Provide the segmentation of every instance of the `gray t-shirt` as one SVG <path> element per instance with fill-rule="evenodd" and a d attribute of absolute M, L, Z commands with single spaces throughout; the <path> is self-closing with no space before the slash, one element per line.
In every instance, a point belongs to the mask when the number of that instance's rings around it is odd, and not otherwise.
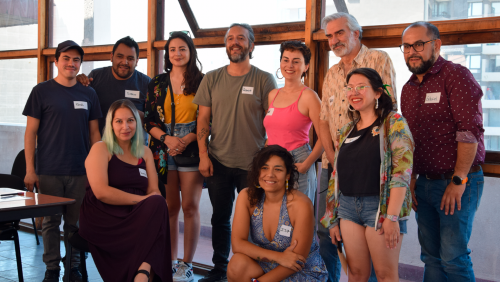
<path fill-rule="evenodd" d="M 226 167 L 248 170 L 255 152 L 264 146 L 266 133 L 263 122 L 268 106 L 268 93 L 277 87 L 275 80 L 271 74 L 252 66 L 250 71 L 245 76 L 232 76 L 227 73 L 227 65 L 206 74 L 203 79 L 194 98 L 193 103 L 203 106 L 211 107 L 212 117 L 211 137 L 208 152 Z"/>

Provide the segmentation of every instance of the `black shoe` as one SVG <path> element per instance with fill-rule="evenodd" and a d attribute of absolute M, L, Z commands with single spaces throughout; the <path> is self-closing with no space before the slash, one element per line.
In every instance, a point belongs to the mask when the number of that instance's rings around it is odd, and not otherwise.
<path fill-rule="evenodd" d="M 41 282 L 57 282 L 59 281 L 60 271 L 61 270 L 46 270 L 44 280 Z"/>
<path fill-rule="evenodd" d="M 82 276 L 80 272 L 78 267 L 75 267 L 70 270 L 70 277 L 69 281 L 72 282 L 83 282 Z M 63 279 L 64 282 L 66 278 L 66 277 L 64 274 Z"/>
<path fill-rule="evenodd" d="M 227 277 L 226 272 L 224 272 L 220 270 L 213 269 L 209 271 L 209 272 L 205 277 L 197 281 L 200 282 L 225 282 L 227 281 Z"/>

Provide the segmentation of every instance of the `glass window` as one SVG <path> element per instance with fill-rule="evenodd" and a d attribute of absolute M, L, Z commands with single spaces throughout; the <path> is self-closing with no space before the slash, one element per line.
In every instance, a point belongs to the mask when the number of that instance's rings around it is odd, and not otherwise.
<path fill-rule="evenodd" d="M 188 23 L 180 6 L 179 1 L 175 0 L 164 0 L 165 2 L 164 30 L 165 34 L 165 39 L 169 39 L 169 33 L 173 31 L 177 31 L 184 30 L 190 31 L 191 36 L 193 36 L 193 32 L 190 28 Z"/>
<path fill-rule="evenodd" d="M 38 29 L 38 4 L 36 0 L 28 0 L 24 1 L 12 0 L 4 0 L 0 2 L 0 51 L 20 49 L 37 49 Z"/>
<path fill-rule="evenodd" d="M 49 11 L 49 47 L 56 47 L 61 42 L 68 40 L 72 40 L 83 46 L 113 44 L 118 40 L 126 36 L 130 36 L 138 42 L 147 41 L 147 30 L 148 0 L 101 0 L 97 1 L 79 0 L 50 0 Z"/>
<path fill-rule="evenodd" d="M 2 89 L 0 97 L 0 123 L 18 124 L 25 125 L 26 123 L 26 117 L 22 115 L 26 102 L 33 88 L 37 83 L 37 58 L 30 58 L 26 59 L 20 59 L 0 60 L 0 89 Z"/>
<path fill-rule="evenodd" d="M 480 2 L 473 2 L 468 4 L 468 17 L 471 18 L 476 17 L 480 17 L 482 16 L 483 4 Z"/>
<path fill-rule="evenodd" d="M 249 2 L 243 6 L 235 5 L 235 2 L 230 0 L 214 0 L 210 1 L 202 0 L 188 0 L 198 23 L 199 27 L 204 29 L 211 28 L 227 27 L 233 23 L 247 23 L 251 25 L 256 25 L 274 23 L 294 22 L 299 21 L 305 21 L 305 9 L 306 1 L 300 0 L 256 0 Z"/>
<path fill-rule="evenodd" d="M 490 16 L 500 16 L 500 2 L 492 2 L 491 5 L 491 9 Z"/>

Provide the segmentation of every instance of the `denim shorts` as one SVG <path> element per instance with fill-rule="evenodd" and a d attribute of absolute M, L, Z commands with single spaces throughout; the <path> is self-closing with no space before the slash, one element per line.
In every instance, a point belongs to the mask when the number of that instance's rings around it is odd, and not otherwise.
<path fill-rule="evenodd" d="M 303 174 L 299 173 L 299 177 L 296 183 L 295 189 L 300 191 L 310 198 L 313 204 L 315 203 L 317 182 L 315 163 L 313 163 L 306 173 Z M 307 143 L 302 146 L 291 151 L 288 151 L 293 155 L 295 163 L 300 163 L 304 162 L 311 153 L 311 146 Z"/>
<path fill-rule="evenodd" d="M 380 196 L 352 197 L 340 195 L 339 202 L 338 214 L 338 218 L 348 220 L 362 226 L 375 228 L 375 221 L 378 209 L 380 202 Z M 400 233 L 405 234 L 407 233 L 407 220 L 400 221 L 399 222 L 400 229 Z"/>
<path fill-rule="evenodd" d="M 183 137 L 190 133 L 195 129 L 196 125 L 196 121 L 193 121 L 189 123 L 177 123 L 175 124 L 174 135 L 176 137 L 182 138 Z M 199 171 L 199 167 L 198 166 L 188 167 L 177 167 L 177 166 L 172 156 L 171 156 L 167 154 L 167 160 L 168 170 L 171 171 L 175 170 L 177 171 L 184 172 Z M 171 124 L 169 123 L 165 123 L 166 131 L 166 132 L 169 136 L 171 131 L 170 128 Z M 192 141 L 195 142 L 197 141 Z"/>

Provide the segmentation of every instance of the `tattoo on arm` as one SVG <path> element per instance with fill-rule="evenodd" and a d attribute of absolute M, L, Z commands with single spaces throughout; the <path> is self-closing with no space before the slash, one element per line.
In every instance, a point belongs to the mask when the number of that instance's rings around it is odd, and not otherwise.
<path fill-rule="evenodd" d="M 198 140 L 200 141 L 207 135 L 208 131 L 206 128 L 202 128 L 198 134 Z"/>
<path fill-rule="evenodd" d="M 258 257 L 257 256 L 257 261 L 261 262 L 265 262 L 274 263 L 276 262 L 274 260 L 270 260 L 265 257 L 262 258 Z"/>

